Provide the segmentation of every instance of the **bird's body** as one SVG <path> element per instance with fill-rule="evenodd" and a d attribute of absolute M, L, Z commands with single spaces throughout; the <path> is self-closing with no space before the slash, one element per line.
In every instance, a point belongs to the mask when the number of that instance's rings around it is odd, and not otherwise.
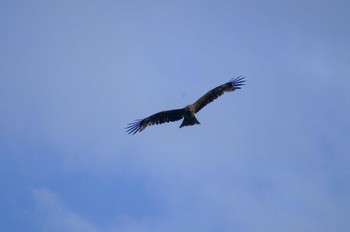
<path fill-rule="evenodd" d="M 236 78 L 211 90 L 204 95 L 200 98 L 194 103 L 187 106 L 183 108 L 159 112 L 144 119 L 137 120 L 133 123 L 128 124 L 127 131 L 130 134 L 134 134 L 143 130 L 149 125 L 160 124 L 167 122 L 171 122 L 181 120 L 183 117 L 183 122 L 181 123 L 180 128 L 187 126 L 191 126 L 196 124 L 200 124 L 195 115 L 199 111 L 208 104 L 226 92 L 230 92 L 240 88 L 245 82 L 244 78 L 240 76 Z"/>
<path fill-rule="evenodd" d="M 181 125 L 180 124 L 180 128 L 185 126 L 189 126 L 197 124 L 201 124 L 200 123 L 195 116 L 195 111 L 196 109 L 194 104 L 192 104 L 187 106 L 183 109 L 185 110 L 183 115 L 184 119 Z"/>

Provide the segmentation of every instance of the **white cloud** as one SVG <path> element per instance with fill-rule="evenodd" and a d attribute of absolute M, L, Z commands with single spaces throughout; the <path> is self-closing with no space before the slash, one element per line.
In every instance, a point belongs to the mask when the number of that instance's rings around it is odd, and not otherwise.
<path fill-rule="evenodd" d="M 154 223 L 123 216 L 116 218 L 116 222 L 109 226 L 103 225 L 97 225 L 70 209 L 60 196 L 53 191 L 45 188 L 33 189 L 33 195 L 41 216 L 41 227 L 43 231 L 72 232 L 82 231 L 87 232 L 142 232 L 161 231 L 163 230 L 158 230 Z"/>
<path fill-rule="evenodd" d="M 49 231 L 59 231 L 74 232 L 78 231 L 93 232 L 102 232 L 102 230 L 98 228 L 94 225 L 85 219 L 70 210 L 59 196 L 53 192 L 47 189 L 34 189 L 33 192 L 35 200 L 38 205 L 40 210 L 42 211 L 43 219 L 42 221 L 44 230 Z"/>

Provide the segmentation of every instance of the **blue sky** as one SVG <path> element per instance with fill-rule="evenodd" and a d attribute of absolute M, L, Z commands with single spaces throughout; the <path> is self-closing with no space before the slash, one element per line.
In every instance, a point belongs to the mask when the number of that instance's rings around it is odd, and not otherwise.
<path fill-rule="evenodd" d="M 349 228 L 350 200 L 350 124 L 349 120 L 350 106 L 350 65 L 350 32 L 349 1 L 76 1 L 1 1 L 0 6 L 0 213 L 0 231 L 86 231 L 90 232 L 199 231 L 345 231 Z M 202 125 L 178 129 L 181 121 L 160 126 L 153 126 L 134 136 L 125 134 L 125 124 L 163 110 L 179 108 L 193 102 L 208 90 L 240 75 L 246 76 L 247 83 L 241 90 L 224 95 L 196 115 Z"/>

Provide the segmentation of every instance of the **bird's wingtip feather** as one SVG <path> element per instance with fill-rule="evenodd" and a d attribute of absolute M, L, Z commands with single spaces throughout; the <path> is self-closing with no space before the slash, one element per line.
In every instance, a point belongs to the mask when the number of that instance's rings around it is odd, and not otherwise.
<path fill-rule="evenodd" d="M 128 126 L 125 128 L 128 134 L 132 134 L 133 135 L 141 130 L 141 121 L 143 120 L 136 120 L 132 123 L 128 123 Z"/>
<path fill-rule="evenodd" d="M 235 89 L 239 89 L 241 88 L 240 86 L 244 85 L 246 81 L 244 76 L 237 76 L 239 77 L 232 78 L 228 83 L 232 85 L 232 87 L 237 88 Z"/>

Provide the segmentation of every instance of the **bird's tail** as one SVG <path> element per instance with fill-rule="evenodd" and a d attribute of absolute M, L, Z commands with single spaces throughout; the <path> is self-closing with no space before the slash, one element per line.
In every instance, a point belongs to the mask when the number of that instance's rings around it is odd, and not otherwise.
<path fill-rule="evenodd" d="M 191 126 L 196 124 L 200 124 L 200 123 L 194 115 L 193 117 L 189 118 L 184 118 L 184 119 L 182 123 L 179 128 L 181 128 L 185 126 Z"/>

